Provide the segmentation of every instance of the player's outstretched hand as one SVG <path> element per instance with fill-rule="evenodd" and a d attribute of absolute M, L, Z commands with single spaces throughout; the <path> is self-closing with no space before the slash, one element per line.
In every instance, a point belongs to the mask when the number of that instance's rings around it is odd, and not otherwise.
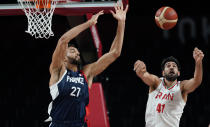
<path fill-rule="evenodd" d="M 94 15 L 92 17 L 89 21 L 91 25 L 95 25 L 97 22 L 99 16 L 104 14 L 103 10 Z"/>
<path fill-rule="evenodd" d="M 112 13 L 113 17 L 119 21 L 125 21 L 126 19 L 126 14 L 128 10 L 128 6 L 127 4 L 125 10 L 122 3 L 123 2 L 117 2 L 117 3 L 114 8 L 115 10 L 115 14 L 111 9 L 110 12 Z"/>
<path fill-rule="evenodd" d="M 146 72 L 146 66 L 143 61 L 137 60 L 134 65 L 134 71 L 138 74 L 144 74 L 142 73 Z"/>
<path fill-rule="evenodd" d="M 196 47 L 195 46 L 193 53 L 193 58 L 194 58 L 196 63 L 198 63 L 202 62 L 203 56 L 204 58 L 204 53 L 199 49 Z"/>

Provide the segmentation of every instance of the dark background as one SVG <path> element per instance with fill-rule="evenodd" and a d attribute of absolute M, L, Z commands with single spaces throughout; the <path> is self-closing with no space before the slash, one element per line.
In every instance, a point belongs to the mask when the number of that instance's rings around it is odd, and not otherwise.
<path fill-rule="evenodd" d="M 127 15 L 124 43 L 121 56 L 101 74 L 98 76 L 97 81 L 102 82 L 104 90 L 110 123 L 111 127 L 143 127 L 145 123 L 144 119 L 148 92 L 148 87 L 138 78 L 133 70 L 133 64 L 138 59 L 143 60 L 147 66 L 147 70 L 151 73 L 161 76 L 160 64 L 163 58 L 170 56 L 176 57 L 181 62 L 181 75 L 179 81 L 193 77 L 194 69 L 194 60 L 192 54 L 194 48 L 197 47 L 203 51 L 205 55 L 203 62 L 203 66 L 204 72 L 202 85 L 188 96 L 188 100 L 183 113 L 180 123 L 180 127 L 207 127 L 210 122 L 210 77 L 209 73 L 210 69 L 209 65 L 210 21 L 210 10 L 207 5 L 201 1 L 188 1 L 183 2 L 174 0 L 168 1 L 152 1 L 131 0 L 129 11 Z M 48 39 L 35 39 L 28 34 L 24 32 L 27 28 L 27 20 L 25 16 L 0 16 L 0 45 L 1 66 L 0 91 L 0 127 L 20 127 L 25 126 L 32 127 L 47 126 L 43 122 L 47 117 L 47 108 L 51 98 L 49 93 L 48 82 L 50 77 L 48 69 L 51 61 L 51 57 L 60 36 L 70 28 L 66 17 L 54 15 L 53 20 L 53 29 L 55 36 Z M 108 52 L 115 35 L 117 23 L 109 13 L 100 17 L 97 25 L 103 48 L 103 53 Z M 154 21 L 154 17 L 156 10 L 163 6 L 170 6 L 176 10 L 179 16 L 179 20 L 175 28 L 168 31 L 164 31 L 157 27 Z M 13 1 L 11 0 L 8 3 Z"/>

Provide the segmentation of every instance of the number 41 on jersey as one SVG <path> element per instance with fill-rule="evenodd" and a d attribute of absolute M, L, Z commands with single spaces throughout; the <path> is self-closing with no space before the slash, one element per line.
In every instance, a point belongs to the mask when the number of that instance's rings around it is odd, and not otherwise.
<path fill-rule="evenodd" d="M 165 104 L 160 104 L 160 102 L 157 106 L 156 111 L 159 113 L 163 113 L 165 106 Z"/>

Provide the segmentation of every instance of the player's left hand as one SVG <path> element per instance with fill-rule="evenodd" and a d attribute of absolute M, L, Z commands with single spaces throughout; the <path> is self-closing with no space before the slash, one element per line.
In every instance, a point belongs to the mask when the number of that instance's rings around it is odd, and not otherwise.
<path fill-rule="evenodd" d="M 193 58 L 194 58 L 196 63 L 198 63 L 202 62 L 203 56 L 204 58 L 204 54 L 200 49 L 199 50 L 196 46 L 193 52 Z"/>
<path fill-rule="evenodd" d="M 126 14 L 128 10 L 128 4 L 125 9 L 125 11 L 122 3 L 123 2 L 117 2 L 116 6 L 114 7 L 115 11 L 115 14 L 111 9 L 110 12 L 112 13 L 113 17 L 117 19 L 119 21 L 125 21 L 126 19 Z"/>

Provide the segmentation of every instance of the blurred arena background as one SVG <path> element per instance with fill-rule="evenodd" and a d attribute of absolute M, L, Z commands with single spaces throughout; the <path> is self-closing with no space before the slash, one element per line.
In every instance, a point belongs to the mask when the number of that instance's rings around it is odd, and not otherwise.
<path fill-rule="evenodd" d="M 163 58 L 170 56 L 177 57 L 181 64 L 181 75 L 179 80 L 188 79 L 192 77 L 194 72 L 194 60 L 192 54 L 194 47 L 198 47 L 204 52 L 205 56 L 203 62 L 204 75 L 202 85 L 194 92 L 190 94 L 180 122 L 180 127 L 207 127 L 210 122 L 210 71 L 209 60 L 210 56 L 209 52 L 210 46 L 210 10 L 207 4 L 202 3 L 198 1 L 191 1 L 187 3 L 179 2 L 175 0 L 167 1 L 151 1 L 129 0 L 130 7 L 127 16 L 125 35 L 122 53 L 118 60 L 111 65 L 101 74 L 95 78 L 95 82 L 102 82 L 108 113 L 110 124 L 111 127 L 143 127 L 145 124 L 145 113 L 148 91 L 148 87 L 138 78 L 133 70 L 133 64 L 138 59 L 143 60 L 147 66 L 147 70 L 151 73 L 161 76 L 161 70 L 160 65 Z M 27 28 L 27 19 L 25 15 L 5 16 L 0 16 L 0 54 L 1 58 L 0 99 L 0 127 L 21 127 L 25 126 L 32 127 L 48 126 L 43 122 L 47 117 L 47 108 L 51 99 L 48 86 L 49 76 L 49 66 L 51 61 L 51 57 L 60 36 L 65 32 L 74 26 L 87 20 L 85 16 L 65 16 L 53 15 L 52 29 L 55 35 L 49 39 L 37 39 L 24 32 Z M 103 49 L 103 53 L 107 53 L 115 36 L 117 23 L 111 14 L 105 14 L 99 18 L 97 26 Z M 163 6 L 170 6 L 176 10 L 179 18 L 176 27 L 168 31 L 164 31 L 158 28 L 155 23 L 154 18 L 156 10 Z M 89 29 L 78 36 L 75 40 L 78 44 L 85 63 L 94 62 L 97 58 L 97 53 L 91 35 Z M 3 0 L 0 4 L 16 3 L 16 0 Z"/>

